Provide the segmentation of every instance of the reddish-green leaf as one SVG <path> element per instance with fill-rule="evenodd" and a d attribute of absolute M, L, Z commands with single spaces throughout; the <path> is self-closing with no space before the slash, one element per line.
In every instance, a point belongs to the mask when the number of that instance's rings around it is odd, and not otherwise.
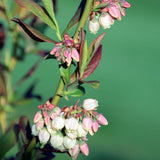
<path fill-rule="evenodd" d="M 63 33 L 62 36 L 64 36 L 64 34 L 71 30 L 79 21 L 82 15 L 86 1 L 87 0 L 82 0 L 82 1 L 77 10 L 75 14 L 71 20 L 70 21 Z"/>
<path fill-rule="evenodd" d="M 56 30 L 56 26 L 54 22 L 48 15 L 44 9 L 42 9 L 42 7 L 38 5 L 38 4 L 31 0 L 15 0 L 20 6 L 25 8 L 30 11 L 38 17 L 40 18 L 47 24 L 51 27 Z"/>
<path fill-rule="evenodd" d="M 80 97 L 84 95 L 85 94 L 85 90 L 82 86 L 78 86 L 80 87 L 70 88 L 64 93 L 67 95 L 74 97 Z"/>
<path fill-rule="evenodd" d="M 102 51 L 102 46 L 101 44 L 97 50 L 96 50 L 95 54 L 94 54 L 89 62 L 89 64 L 87 66 L 81 79 L 83 79 L 81 80 L 85 79 L 92 74 L 93 71 L 95 70 L 99 63 L 101 59 Z"/>
<path fill-rule="evenodd" d="M 44 35 L 37 30 L 31 27 L 26 24 L 21 20 L 17 18 L 13 18 L 12 21 L 16 22 L 24 32 L 25 33 L 31 38 L 36 41 L 41 42 L 46 42 L 55 43 L 57 42 Z"/>
<path fill-rule="evenodd" d="M 12 125 L 7 131 L 0 139 L 0 159 L 4 159 L 3 158 L 8 151 L 17 143 L 18 139 L 19 128 L 18 125 Z"/>
<path fill-rule="evenodd" d="M 97 50 L 101 44 L 102 41 L 104 37 L 106 32 L 105 32 L 99 36 L 95 39 L 93 41 L 90 45 L 88 49 L 88 60 L 92 57 Z"/>
<path fill-rule="evenodd" d="M 19 127 L 22 140 L 24 145 L 29 143 L 30 142 L 32 138 L 30 124 L 29 123 L 29 119 L 27 117 L 23 116 L 21 116 L 19 120 Z"/>
<path fill-rule="evenodd" d="M 95 89 L 99 89 L 100 83 L 99 81 L 80 81 L 83 83 L 89 84 L 91 86 Z"/>

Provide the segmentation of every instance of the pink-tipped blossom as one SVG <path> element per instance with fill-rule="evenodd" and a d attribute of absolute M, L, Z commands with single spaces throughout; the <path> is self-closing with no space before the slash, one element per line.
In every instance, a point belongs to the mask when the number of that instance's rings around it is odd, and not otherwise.
<path fill-rule="evenodd" d="M 104 114 L 99 114 L 96 116 L 98 123 L 99 123 L 103 125 L 108 125 L 108 121 L 107 120 L 103 115 Z"/>
<path fill-rule="evenodd" d="M 91 33 L 96 34 L 98 31 L 100 27 L 99 22 L 96 20 L 92 20 L 90 21 L 89 22 L 89 29 Z"/>
<path fill-rule="evenodd" d="M 83 102 L 83 108 L 86 110 L 94 110 L 97 106 L 98 108 L 98 101 L 95 99 L 85 99 Z"/>
<path fill-rule="evenodd" d="M 72 54 L 72 58 L 76 61 L 78 62 L 79 60 L 79 54 L 77 50 L 77 49 L 74 48 L 71 50 Z"/>
<path fill-rule="evenodd" d="M 52 111 L 51 110 L 49 114 L 50 116 L 50 117 L 52 120 L 56 118 L 61 112 L 61 109 L 59 107 L 55 107 Z"/>
<path fill-rule="evenodd" d="M 80 122 L 78 125 L 77 132 L 77 136 L 80 137 L 85 137 L 86 136 L 88 132 L 84 129 L 82 124 Z"/>
<path fill-rule="evenodd" d="M 70 155 L 73 159 L 77 159 L 77 158 L 79 154 L 79 144 L 78 143 L 73 147 L 75 148 L 69 149 L 69 153 Z"/>
<path fill-rule="evenodd" d="M 99 19 L 99 22 L 100 24 L 104 29 L 112 27 L 110 26 L 113 25 L 114 21 L 114 19 L 107 13 L 105 14 L 101 15 Z"/>
<path fill-rule="evenodd" d="M 36 113 L 34 117 L 34 123 L 36 123 L 41 120 L 42 116 L 41 111 L 40 111 L 36 112 Z"/>
<path fill-rule="evenodd" d="M 84 118 L 83 119 L 83 128 L 87 131 L 89 131 L 91 129 L 92 125 L 92 121 L 90 117 L 86 117 Z"/>
<path fill-rule="evenodd" d="M 127 8 L 131 7 L 131 6 L 127 1 L 123 0 L 121 1 L 120 2 L 121 7 Z"/>
<path fill-rule="evenodd" d="M 97 121 L 93 121 L 92 124 L 92 130 L 95 132 L 97 132 L 99 127 L 99 125 Z"/>
<path fill-rule="evenodd" d="M 44 120 L 42 119 L 36 123 L 36 127 L 38 131 L 42 129 L 44 126 Z"/>
<path fill-rule="evenodd" d="M 68 132 L 72 132 L 77 130 L 78 124 L 78 120 L 73 117 L 66 119 L 65 122 L 65 127 Z"/>
<path fill-rule="evenodd" d="M 41 131 L 40 129 L 39 135 L 39 139 L 40 143 L 45 144 L 47 143 L 50 137 L 50 135 L 46 129 L 42 129 Z"/>
<path fill-rule="evenodd" d="M 81 146 L 80 144 L 80 149 L 83 154 L 87 156 L 89 155 L 89 149 L 87 143 L 84 142 Z"/>
<path fill-rule="evenodd" d="M 76 139 L 71 139 L 67 136 L 64 137 L 64 142 L 63 143 L 65 148 L 68 149 L 74 148 L 74 147 L 76 143 Z"/>

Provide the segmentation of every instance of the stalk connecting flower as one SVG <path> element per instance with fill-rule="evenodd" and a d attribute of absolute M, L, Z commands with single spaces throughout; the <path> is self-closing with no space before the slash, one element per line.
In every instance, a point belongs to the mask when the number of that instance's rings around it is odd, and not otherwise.
<path fill-rule="evenodd" d="M 34 123 L 32 127 L 32 134 L 39 137 L 39 140 L 41 144 L 45 144 L 49 142 L 50 142 L 51 146 L 58 150 L 62 152 L 66 152 L 67 151 L 73 159 L 77 159 L 79 152 L 82 152 L 86 157 L 89 153 L 89 149 L 87 144 L 88 136 L 88 134 L 93 135 L 97 132 L 100 125 L 106 125 L 109 123 L 103 115 L 96 112 L 98 105 L 98 101 L 94 99 L 87 99 L 83 101 L 83 105 L 78 105 L 78 100 L 74 106 L 66 107 L 68 106 L 66 106 L 61 109 L 59 107 L 52 105 L 51 105 L 48 100 L 44 105 L 39 105 L 38 108 L 42 111 L 38 111 L 35 115 L 34 119 Z M 67 41 L 68 45 L 70 45 L 69 41 L 68 43 Z M 47 118 L 47 121 L 44 120 Z"/>

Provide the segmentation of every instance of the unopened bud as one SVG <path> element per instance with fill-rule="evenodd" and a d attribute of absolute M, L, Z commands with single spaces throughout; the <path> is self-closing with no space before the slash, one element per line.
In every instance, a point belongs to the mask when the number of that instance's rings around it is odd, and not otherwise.
<path fill-rule="evenodd" d="M 87 143 L 82 143 L 84 144 L 80 145 L 80 149 L 83 154 L 87 156 L 89 155 L 89 149 Z"/>
<path fill-rule="evenodd" d="M 34 117 L 34 123 L 36 123 L 41 120 L 42 116 L 41 111 L 40 111 L 36 112 L 36 113 Z"/>
<path fill-rule="evenodd" d="M 92 121 L 90 117 L 85 117 L 83 120 L 83 128 L 87 131 L 89 131 L 91 129 L 92 125 Z"/>
<path fill-rule="evenodd" d="M 73 147 L 75 148 L 69 149 L 69 153 L 70 155 L 73 159 L 77 159 L 79 152 L 79 144 L 78 143 Z"/>
<path fill-rule="evenodd" d="M 44 126 L 44 120 L 42 118 L 40 121 L 36 123 L 36 126 L 37 130 L 41 130 Z"/>
<path fill-rule="evenodd" d="M 108 125 L 108 121 L 107 120 L 103 115 L 104 114 L 99 114 L 95 117 L 97 117 L 98 124 L 99 123 L 103 125 Z"/>

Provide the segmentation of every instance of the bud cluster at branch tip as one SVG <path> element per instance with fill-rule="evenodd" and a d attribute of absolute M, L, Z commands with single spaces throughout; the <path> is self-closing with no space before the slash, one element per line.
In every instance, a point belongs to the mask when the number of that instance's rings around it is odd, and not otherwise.
<path fill-rule="evenodd" d="M 34 123 L 32 127 L 32 133 L 34 136 L 38 136 L 39 142 L 42 144 L 50 143 L 50 145 L 61 152 L 68 152 L 70 156 L 75 160 L 78 156 L 79 152 L 80 152 L 87 156 L 89 153 L 89 149 L 87 143 L 89 133 L 92 136 L 97 132 L 100 125 L 108 125 L 108 121 L 107 120 L 103 115 L 96 112 L 98 105 L 98 101 L 94 99 L 87 99 L 83 101 L 83 105 L 78 105 L 78 100 L 74 106 L 66 107 L 68 106 L 66 106 L 61 109 L 59 107 L 55 106 L 48 101 L 43 105 L 39 105 L 38 107 L 40 110 L 35 115 L 34 119 Z"/>
<path fill-rule="evenodd" d="M 104 0 L 100 1 L 95 1 L 95 3 L 92 11 L 89 18 L 89 29 L 91 33 L 96 34 L 100 27 L 101 26 L 105 29 L 109 28 L 114 24 L 114 20 L 121 20 L 121 15 L 124 16 L 125 16 L 125 10 L 131 6 L 127 1 L 123 0 Z"/>
<path fill-rule="evenodd" d="M 72 38 L 66 33 L 65 32 L 64 39 L 62 42 L 56 43 L 54 48 L 51 50 L 50 54 L 55 56 L 56 57 L 58 62 L 63 63 L 67 63 L 68 67 L 71 64 L 72 60 L 73 59 L 78 62 L 79 60 L 79 55 L 78 51 L 79 47 L 79 44 L 76 44 Z"/>

